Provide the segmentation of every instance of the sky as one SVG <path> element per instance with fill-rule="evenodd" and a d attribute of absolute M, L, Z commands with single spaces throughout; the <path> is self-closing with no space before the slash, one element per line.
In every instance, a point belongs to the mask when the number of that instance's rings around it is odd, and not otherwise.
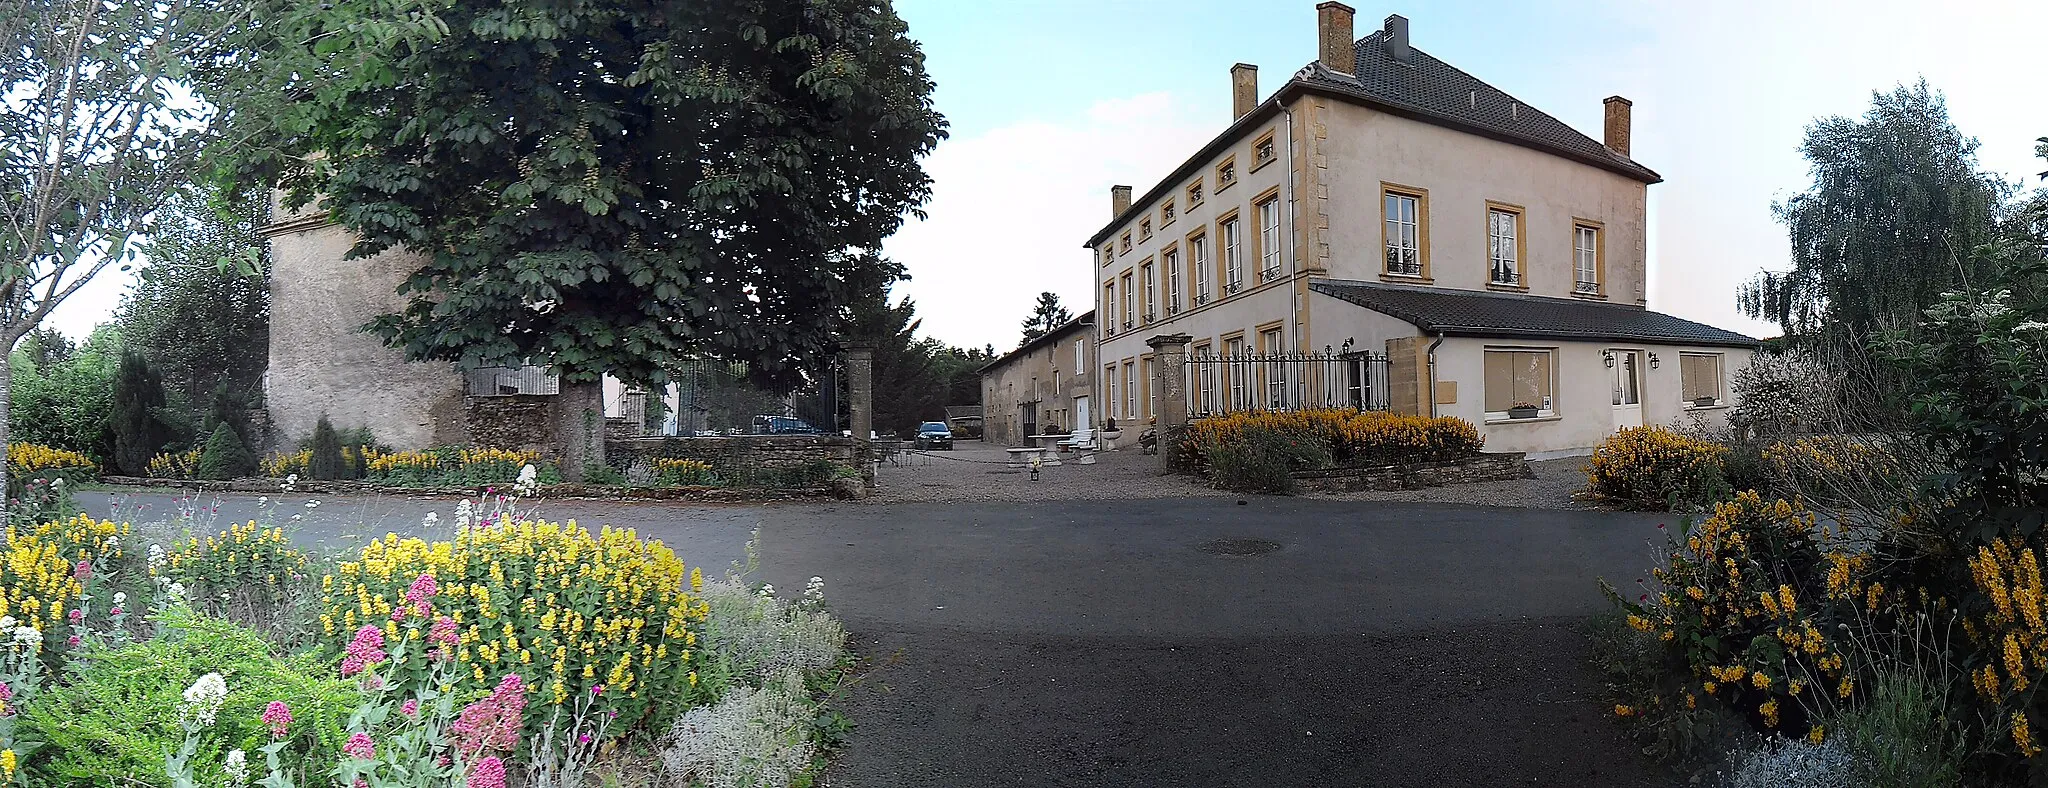
<path fill-rule="evenodd" d="M 2035 139 L 2048 135 L 2048 108 L 2040 103 L 2039 32 L 2048 29 L 2048 1 L 1966 0 L 1937 4 L 1899 0 L 1525 1 L 1431 0 L 1359 7 L 1355 33 L 1363 36 L 1391 12 L 1410 17 L 1412 44 L 1599 139 L 1603 97 L 1619 94 L 1634 100 L 1633 157 L 1666 178 L 1650 189 L 1649 308 L 1758 336 L 1776 335 L 1776 327 L 1743 318 L 1735 308 L 1735 289 L 1759 270 L 1787 268 L 1788 242 L 1770 207 L 1806 186 L 1808 169 L 1798 150 L 1805 126 L 1820 116 L 1863 114 L 1873 91 L 1924 78 L 1946 96 L 1955 125 L 1980 141 L 1981 168 L 2015 181 L 2048 167 L 2031 155 Z M 1261 99 L 1316 56 L 1314 0 L 1002 0 L 897 0 L 898 12 L 923 48 L 951 134 L 925 162 L 935 184 L 926 220 L 911 219 L 883 248 L 912 274 L 895 292 L 915 300 L 925 334 L 962 347 L 1012 348 L 1038 292 L 1054 291 L 1079 314 L 1092 306 L 1093 286 L 1085 240 L 1109 220 L 1109 186 L 1128 183 L 1142 193 L 1230 122 L 1229 67 L 1239 61 L 1260 66 Z M 111 313 L 130 279 L 111 272 L 67 301 L 52 320 L 65 333 L 81 337 Z"/>

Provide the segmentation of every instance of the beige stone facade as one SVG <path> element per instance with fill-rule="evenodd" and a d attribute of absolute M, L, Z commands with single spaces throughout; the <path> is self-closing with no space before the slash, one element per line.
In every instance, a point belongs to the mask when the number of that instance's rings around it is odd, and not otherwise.
<path fill-rule="evenodd" d="M 1100 421 L 1094 414 L 1094 377 L 1090 374 L 1095 364 L 1094 313 L 1088 313 L 990 363 L 982 369 L 984 440 L 991 444 L 1017 446 L 1027 444 L 1027 436 L 1055 426 L 1065 429 Z"/>
<path fill-rule="evenodd" d="M 1089 240 L 1098 320 L 1094 418 L 1147 419 L 1157 410 L 1145 375 L 1149 336 L 1189 334 L 1194 354 L 1300 353 L 1347 347 L 1392 354 L 1396 409 L 1460 416 L 1480 425 L 1492 448 L 1546 454 L 1584 451 L 1618 426 L 1718 416 L 1731 401 L 1724 381 L 1749 360 L 1748 339 L 1730 334 L 1703 347 L 1671 339 L 1604 340 L 1579 334 L 1425 336 L 1424 322 L 1351 304 L 1312 289 L 1317 282 L 1344 282 L 1610 306 L 1605 315 L 1646 308 L 1647 194 L 1657 175 L 1628 158 L 1630 104 L 1619 96 L 1606 100 L 1601 133 L 1588 137 L 1410 46 L 1407 20 L 1391 16 L 1381 30 L 1354 40 L 1350 7 L 1328 1 L 1318 5 L 1317 60 L 1249 109 L 1243 98 L 1258 72 L 1241 64 L 1230 71 L 1235 119 L 1164 181 L 1133 197 L 1127 186 L 1113 189 L 1112 221 Z M 1523 399 L 1543 391 L 1541 418 L 1509 418 L 1500 401 L 1511 384 Z M 1470 80 L 1467 91 L 1414 88 L 1408 67 L 1431 69 L 1439 81 Z M 1709 388 L 1707 368 L 1720 375 L 1714 405 L 1682 402 L 1681 375 L 1688 391 Z M 1538 384 L 1504 371 L 1508 361 L 1545 369 L 1551 380 Z M 1640 363 L 1631 380 L 1619 380 L 1608 357 Z"/>

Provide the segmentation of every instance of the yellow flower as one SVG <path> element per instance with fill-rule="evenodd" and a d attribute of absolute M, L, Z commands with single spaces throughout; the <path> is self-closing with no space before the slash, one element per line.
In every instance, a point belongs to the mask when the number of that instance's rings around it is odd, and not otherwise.
<path fill-rule="evenodd" d="M 1628 705 L 1618 704 L 1614 706 L 1614 712 L 1616 716 L 1625 718 L 1635 714 L 1637 711 Z"/>
<path fill-rule="evenodd" d="M 0 750 L 0 775 L 7 779 L 12 779 L 18 768 L 17 755 L 13 749 L 9 748 Z"/>
<path fill-rule="evenodd" d="M 1807 740 L 1811 743 L 1817 745 L 1822 744 L 1825 739 L 1825 728 L 1821 725 L 1815 725 L 1808 733 Z"/>

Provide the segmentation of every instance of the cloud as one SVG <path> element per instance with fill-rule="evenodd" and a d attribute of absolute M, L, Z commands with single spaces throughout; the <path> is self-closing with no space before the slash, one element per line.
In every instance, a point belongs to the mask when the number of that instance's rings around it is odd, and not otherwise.
<path fill-rule="evenodd" d="M 912 220 L 884 244 L 884 251 L 906 266 L 913 278 L 895 291 L 915 299 L 925 334 L 964 348 L 992 344 L 1001 352 L 1017 345 L 1019 325 L 1041 291 L 1055 292 L 1076 315 L 1093 307 L 1089 254 L 1081 245 L 1110 220 L 1109 186 L 1129 184 L 1141 195 L 1225 126 L 1219 119 L 1196 117 L 1189 103 L 1169 93 L 1148 93 L 1097 102 L 1074 118 L 1020 122 L 945 141 L 925 162 L 935 184 L 927 220 Z"/>

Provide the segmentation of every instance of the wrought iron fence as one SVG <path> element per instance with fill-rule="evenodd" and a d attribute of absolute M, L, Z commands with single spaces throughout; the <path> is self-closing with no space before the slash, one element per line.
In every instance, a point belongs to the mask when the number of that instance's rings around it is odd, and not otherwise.
<path fill-rule="evenodd" d="M 1199 417 L 1240 411 L 1339 408 L 1362 410 L 1388 410 L 1388 357 L 1382 353 L 1339 351 L 1326 346 L 1320 353 L 1221 356 L 1195 355 L 1188 360 L 1189 382 L 1187 389 L 1190 416 Z"/>

